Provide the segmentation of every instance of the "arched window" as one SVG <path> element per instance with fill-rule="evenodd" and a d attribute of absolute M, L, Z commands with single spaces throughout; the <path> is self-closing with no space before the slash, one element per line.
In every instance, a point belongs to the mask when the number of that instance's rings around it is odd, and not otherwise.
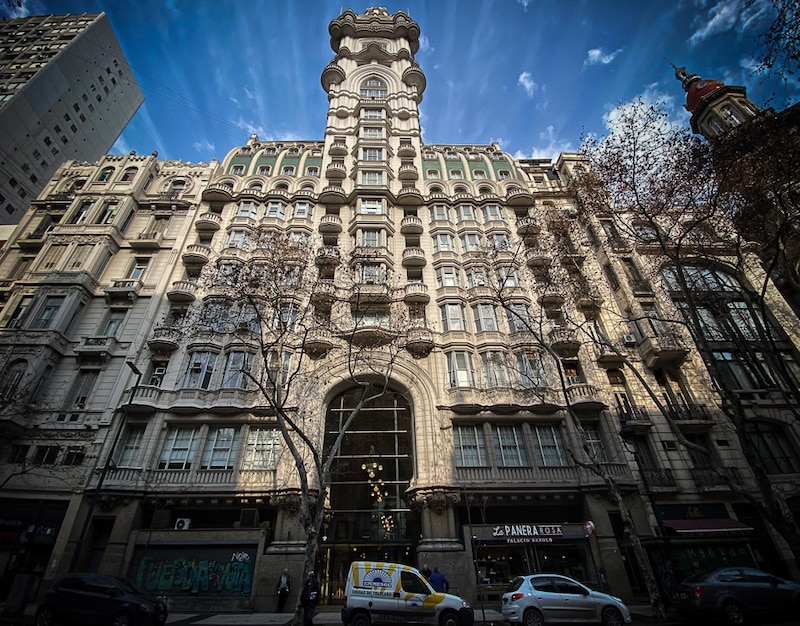
<path fill-rule="evenodd" d="M 248 187 L 248 189 L 252 191 L 261 192 L 263 188 L 263 187 L 262 183 L 258 182 L 252 182 Z"/>
<path fill-rule="evenodd" d="M 122 182 L 128 182 L 132 181 L 135 177 L 138 171 L 138 167 L 130 167 L 125 169 L 121 179 Z"/>
<path fill-rule="evenodd" d="M 360 90 L 360 96 L 363 98 L 386 98 L 388 94 L 388 90 L 386 84 L 382 79 L 375 77 L 371 77 L 362 83 Z"/>
<path fill-rule="evenodd" d="M 98 182 L 104 182 L 109 180 L 115 171 L 115 167 L 106 167 L 101 170 L 97 179 Z"/>

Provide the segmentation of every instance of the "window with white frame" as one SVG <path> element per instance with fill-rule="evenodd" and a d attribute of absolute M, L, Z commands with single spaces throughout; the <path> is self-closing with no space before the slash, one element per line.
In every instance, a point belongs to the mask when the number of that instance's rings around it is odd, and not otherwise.
<path fill-rule="evenodd" d="M 50 329 L 53 325 L 60 309 L 63 305 L 65 301 L 65 296 L 47 296 L 41 305 L 37 310 L 28 328 L 43 330 Z"/>
<path fill-rule="evenodd" d="M 149 264 L 150 257 L 136 257 L 131 265 L 127 278 L 134 280 L 138 280 L 142 278 Z"/>
<path fill-rule="evenodd" d="M 217 357 L 217 353 L 205 351 L 195 351 L 190 354 L 183 382 L 182 387 L 189 388 L 208 389 L 213 375 Z"/>
<path fill-rule="evenodd" d="M 383 161 L 383 148 L 378 148 L 370 147 L 368 148 L 362 148 L 362 160 L 367 161 Z"/>
<path fill-rule="evenodd" d="M 461 222 L 464 221 L 475 221 L 475 210 L 473 206 L 469 204 L 459 204 L 456 209 L 457 221 Z"/>
<path fill-rule="evenodd" d="M 544 366 L 539 352 L 521 352 L 516 355 L 518 373 L 522 387 L 528 389 L 535 389 L 547 386 L 547 379 Z"/>
<path fill-rule="evenodd" d="M 366 126 L 362 128 L 361 136 L 365 139 L 383 139 L 383 130 L 381 127 L 373 126 Z"/>
<path fill-rule="evenodd" d="M 385 310 L 371 309 L 367 309 L 365 310 L 354 310 L 352 313 L 354 325 L 359 328 L 375 326 L 385 326 L 388 321 L 388 314 Z"/>
<path fill-rule="evenodd" d="M 360 245 L 364 247 L 380 247 L 382 244 L 382 231 L 378 229 L 361 230 L 361 238 Z"/>
<path fill-rule="evenodd" d="M 469 288 L 482 287 L 488 285 L 487 273 L 485 269 L 481 267 L 473 267 L 475 266 L 467 268 L 467 280 Z"/>
<path fill-rule="evenodd" d="M 497 175 L 499 180 L 509 180 L 511 177 L 510 171 L 506 170 L 498 170 Z"/>
<path fill-rule="evenodd" d="M 474 387 L 474 372 L 472 364 L 472 357 L 469 352 L 460 350 L 452 351 L 446 353 L 449 383 L 450 387 Z"/>
<path fill-rule="evenodd" d="M 499 288 L 512 287 L 516 287 L 520 285 L 518 273 L 515 268 L 507 266 L 500 266 L 496 268 L 496 275 Z"/>
<path fill-rule="evenodd" d="M 243 165 L 234 165 L 232 168 L 231 173 L 235 175 L 244 175 L 245 170 Z"/>
<path fill-rule="evenodd" d="M 483 218 L 484 222 L 495 221 L 502 221 L 503 217 L 502 212 L 498 204 L 490 204 L 485 206 L 484 206 L 482 210 L 483 214 Z"/>
<path fill-rule="evenodd" d="M 388 93 L 387 87 L 383 80 L 376 78 L 371 78 L 362 83 L 360 90 L 360 96 L 363 98 L 386 98 Z"/>
<path fill-rule="evenodd" d="M 299 305 L 294 302 L 280 302 L 276 308 L 273 323 L 273 329 L 281 332 L 294 330 L 299 316 Z"/>
<path fill-rule="evenodd" d="M 434 204 L 432 207 L 432 216 L 434 220 L 449 221 L 449 207 L 445 204 Z"/>
<path fill-rule="evenodd" d="M 282 220 L 285 218 L 286 204 L 280 201 L 269 201 L 267 205 L 266 212 L 266 217 L 276 218 Z"/>
<path fill-rule="evenodd" d="M 463 173 L 461 170 L 457 169 L 454 169 L 450 170 L 449 175 L 451 179 L 463 179 L 464 177 Z"/>
<path fill-rule="evenodd" d="M 287 176 L 294 176 L 296 171 L 295 166 L 291 165 L 287 165 L 282 168 L 282 175 Z"/>
<path fill-rule="evenodd" d="M 568 466 L 568 458 L 562 437 L 560 426 L 549 424 L 531 425 L 533 444 L 537 465 L 541 467 Z"/>
<path fill-rule="evenodd" d="M 251 428 L 249 432 L 242 465 L 242 469 L 247 470 L 275 470 L 277 466 L 280 449 L 280 444 L 281 436 L 279 430 L 272 428 Z"/>
<path fill-rule="evenodd" d="M 118 467 L 136 467 L 140 465 L 140 455 L 143 449 L 144 444 L 145 428 L 145 424 L 127 424 L 125 436 L 122 444 L 115 462 Z"/>
<path fill-rule="evenodd" d="M 490 243 L 493 249 L 499 251 L 508 250 L 510 246 L 508 235 L 504 233 L 493 233 L 490 237 Z"/>
<path fill-rule="evenodd" d="M 465 323 L 464 306 L 458 303 L 440 304 L 440 309 L 442 324 L 442 330 L 446 332 L 449 331 L 464 331 L 466 327 Z"/>
<path fill-rule="evenodd" d="M 437 287 L 458 287 L 460 284 L 459 275 L 460 277 L 460 271 L 458 267 L 449 265 L 437 267 L 436 271 Z"/>
<path fill-rule="evenodd" d="M 432 236 L 434 252 L 454 251 L 454 239 L 452 235 L 448 233 L 438 233 Z"/>
<path fill-rule="evenodd" d="M 295 202 L 293 212 L 293 217 L 298 218 L 305 218 L 307 219 L 312 217 L 312 206 L 310 202 L 298 201 L 300 202 Z"/>
<path fill-rule="evenodd" d="M 473 316 L 477 332 L 490 331 L 494 331 L 498 330 L 494 307 L 492 304 L 484 303 L 480 303 L 472 306 Z"/>
<path fill-rule="evenodd" d="M 589 450 L 591 455 L 596 462 L 603 463 L 608 461 L 600 431 L 596 424 L 583 424 L 583 435 L 584 441 Z"/>
<path fill-rule="evenodd" d="M 484 384 L 486 388 L 503 387 L 509 387 L 508 366 L 506 354 L 501 351 L 485 351 L 480 354 L 481 363 L 484 376 Z"/>
<path fill-rule="evenodd" d="M 362 171 L 362 184 L 367 185 L 379 185 L 383 184 L 383 172 L 379 171 Z"/>
<path fill-rule="evenodd" d="M 493 425 L 492 430 L 496 465 L 499 467 L 525 467 L 529 465 L 528 456 L 525 446 L 522 427 L 518 424 L 510 424 L 508 425 Z"/>
<path fill-rule="evenodd" d="M 382 269 L 380 264 L 374 263 L 365 263 L 360 265 L 358 276 L 361 284 L 377 284 L 382 282 Z"/>
<path fill-rule="evenodd" d="M 232 230 L 229 234 L 226 246 L 231 248 L 246 249 L 249 241 L 249 232 L 245 230 Z"/>
<path fill-rule="evenodd" d="M 319 176 L 319 168 L 316 166 L 310 166 L 306 168 L 306 176 L 311 177 L 318 178 Z"/>
<path fill-rule="evenodd" d="M 455 467 L 484 467 L 488 466 L 488 460 L 486 451 L 484 427 L 480 424 L 469 425 L 457 424 L 453 427 L 455 459 Z"/>
<path fill-rule="evenodd" d="M 235 388 L 244 389 L 248 388 L 250 384 L 250 380 L 247 374 L 251 372 L 253 361 L 253 354 L 243 351 L 236 350 L 227 354 L 222 383 L 222 388 Z"/>
<path fill-rule="evenodd" d="M 234 469 L 238 453 L 238 427 L 210 427 L 201 458 L 200 469 L 205 470 L 225 470 Z"/>
<path fill-rule="evenodd" d="M 258 204 L 254 201 L 250 200 L 243 200 L 238 203 L 236 217 L 244 217 L 254 219 L 257 217 Z"/>
<path fill-rule="evenodd" d="M 383 109 L 375 108 L 367 108 L 362 111 L 362 118 L 367 119 L 376 120 L 383 119 L 384 115 Z"/>
<path fill-rule="evenodd" d="M 429 169 L 426 171 L 426 175 L 427 179 L 439 179 L 440 177 L 440 173 L 438 169 Z"/>
<path fill-rule="evenodd" d="M 371 198 L 363 198 L 360 203 L 360 210 L 361 214 L 382 214 L 383 210 L 383 203 L 381 199 Z"/>
<path fill-rule="evenodd" d="M 466 233 L 460 236 L 462 250 L 464 253 L 478 251 L 481 249 L 481 238 L 479 233 Z"/>
<path fill-rule="evenodd" d="M 258 167 L 257 173 L 260 175 L 267 175 L 267 176 L 271 174 L 271 166 L 269 165 L 262 165 Z"/>
<path fill-rule="evenodd" d="M 199 427 L 179 427 L 173 426 L 168 428 L 159 458 L 158 469 L 181 470 L 187 470 L 191 469 L 198 445 L 199 433 Z"/>

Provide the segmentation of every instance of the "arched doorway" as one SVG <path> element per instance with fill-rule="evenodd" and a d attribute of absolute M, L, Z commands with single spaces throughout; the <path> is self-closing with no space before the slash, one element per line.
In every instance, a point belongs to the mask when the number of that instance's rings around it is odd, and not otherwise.
<path fill-rule="evenodd" d="M 348 430 L 334 467 L 330 491 L 331 519 L 322 535 L 321 570 L 326 573 L 327 595 L 333 602 L 342 597 L 348 569 L 351 561 L 364 559 L 408 563 L 413 561 L 416 542 L 420 535 L 419 515 L 409 508 L 404 498 L 414 471 L 413 424 L 412 408 L 404 394 L 390 390 L 365 405 Z M 361 395 L 361 390 L 357 388 L 340 393 L 329 403 L 326 414 L 326 448 L 337 434 Z"/>

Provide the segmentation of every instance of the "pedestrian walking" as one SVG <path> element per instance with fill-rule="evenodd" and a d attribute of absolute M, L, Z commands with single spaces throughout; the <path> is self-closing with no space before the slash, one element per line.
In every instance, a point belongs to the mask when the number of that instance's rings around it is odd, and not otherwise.
<path fill-rule="evenodd" d="M 276 590 L 277 592 L 277 605 L 276 612 L 282 612 L 286 601 L 291 591 L 291 577 L 288 569 L 285 568 L 278 579 Z"/>
<path fill-rule="evenodd" d="M 303 584 L 303 588 L 300 595 L 300 603 L 303 608 L 303 626 L 313 626 L 313 618 L 316 605 L 319 600 L 320 588 L 313 570 L 308 572 L 306 579 Z"/>
<path fill-rule="evenodd" d="M 445 593 L 449 591 L 449 582 L 445 575 L 441 572 L 440 572 L 438 567 L 434 567 L 434 569 L 429 579 L 431 584 L 436 591 Z"/>
<path fill-rule="evenodd" d="M 420 571 L 427 580 L 431 580 L 430 579 L 432 572 L 428 565 L 426 564 L 425 563 Z"/>

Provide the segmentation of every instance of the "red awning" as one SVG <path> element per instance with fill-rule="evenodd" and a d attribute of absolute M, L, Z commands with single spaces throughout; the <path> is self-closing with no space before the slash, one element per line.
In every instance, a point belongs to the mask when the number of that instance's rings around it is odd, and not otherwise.
<path fill-rule="evenodd" d="M 663 520 L 662 524 L 680 535 L 709 535 L 726 534 L 724 535 L 745 534 L 755 529 L 737 520 L 730 518 L 705 518 L 701 519 L 693 519 Z"/>

